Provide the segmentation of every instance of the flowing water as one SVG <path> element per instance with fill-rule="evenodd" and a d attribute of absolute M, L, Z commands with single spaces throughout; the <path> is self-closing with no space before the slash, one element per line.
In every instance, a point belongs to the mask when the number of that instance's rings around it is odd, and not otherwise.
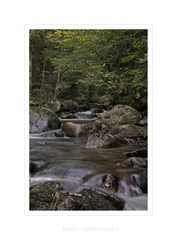
<path fill-rule="evenodd" d="M 118 169 L 117 164 L 127 158 L 125 154 L 138 148 L 137 146 L 120 147 L 108 149 L 86 149 L 84 140 L 73 138 L 42 138 L 38 135 L 33 135 L 30 139 L 30 161 L 34 163 L 38 166 L 37 170 L 31 175 L 30 179 L 31 185 L 42 182 L 53 181 L 61 183 L 65 191 L 72 192 L 78 192 L 85 188 L 91 187 L 108 193 L 114 195 L 118 196 L 124 199 L 126 203 L 124 209 L 125 210 L 147 210 L 147 195 L 142 192 L 135 182 L 133 175 L 134 176 L 138 170 L 136 169 Z M 113 193 L 106 189 L 102 185 L 102 178 L 107 174 L 111 174 L 119 177 L 120 186 L 117 192 Z"/>

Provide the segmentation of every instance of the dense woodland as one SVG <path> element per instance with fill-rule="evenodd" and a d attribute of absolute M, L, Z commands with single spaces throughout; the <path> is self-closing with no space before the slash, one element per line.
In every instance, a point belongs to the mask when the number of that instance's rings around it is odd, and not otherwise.
<path fill-rule="evenodd" d="M 71 99 L 81 105 L 93 104 L 96 103 L 106 105 L 127 104 L 141 111 L 146 111 L 147 107 L 147 30 L 53 30 L 46 30 L 30 30 L 30 106 L 40 106 L 51 100 L 57 99 L 62 101 Z"/>

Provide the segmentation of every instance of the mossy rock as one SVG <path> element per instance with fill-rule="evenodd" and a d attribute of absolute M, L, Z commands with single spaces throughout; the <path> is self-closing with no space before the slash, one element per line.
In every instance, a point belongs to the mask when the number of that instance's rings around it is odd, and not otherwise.
<path fill-rule="evenodd" d="M 112 126 L 112 130 L 111 128 L 110 132 L 112 135 L 116 135 L 119 134 L 124 137 L 142 137 L 146 138 L 147 136 L 147 129 L 146 127 L 142 127 L 134 125 L 130 125 L 126 124 L 127 125 L 120 125 L 122 126 L 116 125 Z"/>
<path fill-rule="evenodd" d="M 122 210 L 124 206 L 124 200 L 121 199 L 116 197 L 110 196 L 100 193 L 99 193 L 94 190 L 90 189 L 85 189 L 78 193 L 65 193 L 61 192 L 62 189 L 59 183 L 44 183 L 43 184 L 39 184 L 30 188 L 30 210 Z"/>
<path fill-rule="evenodd" d="M 111 110 L 104 113 L 99 117 L 103 124 L 109 125 L 107 126 L 111 128 L 115 125 L 134 124 L 133 125 L 137 123 L 142 118 L 141 113 L 136 110 L 130 106 L 124 105 L 115 105 Z"/>

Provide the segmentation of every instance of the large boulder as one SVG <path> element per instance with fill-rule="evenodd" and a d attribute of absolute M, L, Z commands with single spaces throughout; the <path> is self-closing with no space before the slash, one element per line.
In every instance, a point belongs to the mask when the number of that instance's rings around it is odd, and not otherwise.
<path fill-rule="evenodd" d="M 114 125 L 110 131 L 111 134 L 114 135 L 120 134 L 121 136 L 126 137 L 141 137 L 146 138 L 147 136 L 147 129 L 146 127 L 142 127 L 134 125 L 130 125 L 126 124 L 127 125 L 122 125 L 120 126 Z"/>
<path fill-rule="evenodd" d="M 83 125 L 81 124 L 76 124 L 71 122 L 67 122 L 65 123 L 64 123 L 62 127 L 62 131 L 65 132 L 66 136 L 71 137 L 78 137 L 81 133 Z"/>
<path fill-rule="evenodd" d="M 73 113 L 77 111 L 78 107 L 78 104 L 72 100 L 67 100 L 63 102 L 62 105 L 62 111 L 73 112 Z"/>
<path fill-rule="evenodd" d="M 42 183 L 44 184 L 39 184 L 30 188 L 30 210 L 122 210 L 124 206 L 124 202 L 122 199 L 115 197 L 99 193 L 94 190 L 89 189 L 85 189 L 78 193 L 65 193 L 61 192 L 62 188 L 60 184 L 56 183 Z"/>
<path fill-rule="evenodd" d="M 102 124 L 98 121 L 94 121 L 86 124 L 78 124 L 70 122 L 67 122 L 63 124 L 62 129 L 65 132 L 66 136 L 71 137 L 79 137 L 86 138 L 91 134 L 95 132 L 100 132 L 98 131 L 102 130 Z"/>
<path fill-rule="evenodd" d="M 103 123 L 107 125 L 108 125 L 108 127 L 112 128 L 112 126 L 116 124 L 116 125 L 133 124 L 133 125 L 137 123 L 142 118 L 141 113 L 136 110 L 130 106 L 124 105 L 115 105 L 111 110 L 104 113 L 99 117 L 102 122 Z"/>
<path fill-rule="evenodd" d="M 52 100 L 54 101 L 51 101 L 46 104 L 46 108 L 47 108 L 54 112 L 59 112 L 61 107 L 61 103 L 57 100 Z"/>
<path fill-rule="evenodd" d="M 108 148 L 115 147 L 123 145 L 127 143 L 127 140 L 119 135 L 114 136 L 110 134 L 106 133 L 107 134 L 98 133 L 94 133 L 89 136 L 89 137 L 86 144 L 86 148 Z"/>
<path fill-rule="evenodd" d="M 31 112 L 30 115 L 30 133 L 40 133 L 46 131 L 57 129 L 59 129 L 61 126 L 61 124 L 58 118 L 54 112 L 46 110 L 38 112 Z"/>

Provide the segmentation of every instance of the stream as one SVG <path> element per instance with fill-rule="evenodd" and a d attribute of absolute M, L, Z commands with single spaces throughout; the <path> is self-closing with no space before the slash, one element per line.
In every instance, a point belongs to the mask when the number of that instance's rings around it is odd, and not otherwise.
<path fill-rule="evenodd" d="M 36 164 L 38 167 L 36 171 L 30 176 L 30 184 L 33 185 L 39 183 L 51 181 L 61 183 L 65 192 L 78 192 L 85 188 L 93 188 L 121 198 L 125 200 L 124 210 L 147 210 L 147 194 L 144 194 L 134 181 L 134 175 L 141 170 L 135 169 L 118 169 L 117 164 L 118 163 L 126 159 L 126 153 L 138 149 L 138 146 L 131 146 L 103 149 L 85 149 L 85 142 L 83 139 L 62 137 L 64 138 L 57 138 L 53 137 L 49 138 L 43 138 L 36 134 L 30 135 L 30 162 Z M 101 186 L 101 182 L 105 174 L 111 174 L 119 177 L 120 181 L 120 186 L 117 192 L 111 192 Z"/>

